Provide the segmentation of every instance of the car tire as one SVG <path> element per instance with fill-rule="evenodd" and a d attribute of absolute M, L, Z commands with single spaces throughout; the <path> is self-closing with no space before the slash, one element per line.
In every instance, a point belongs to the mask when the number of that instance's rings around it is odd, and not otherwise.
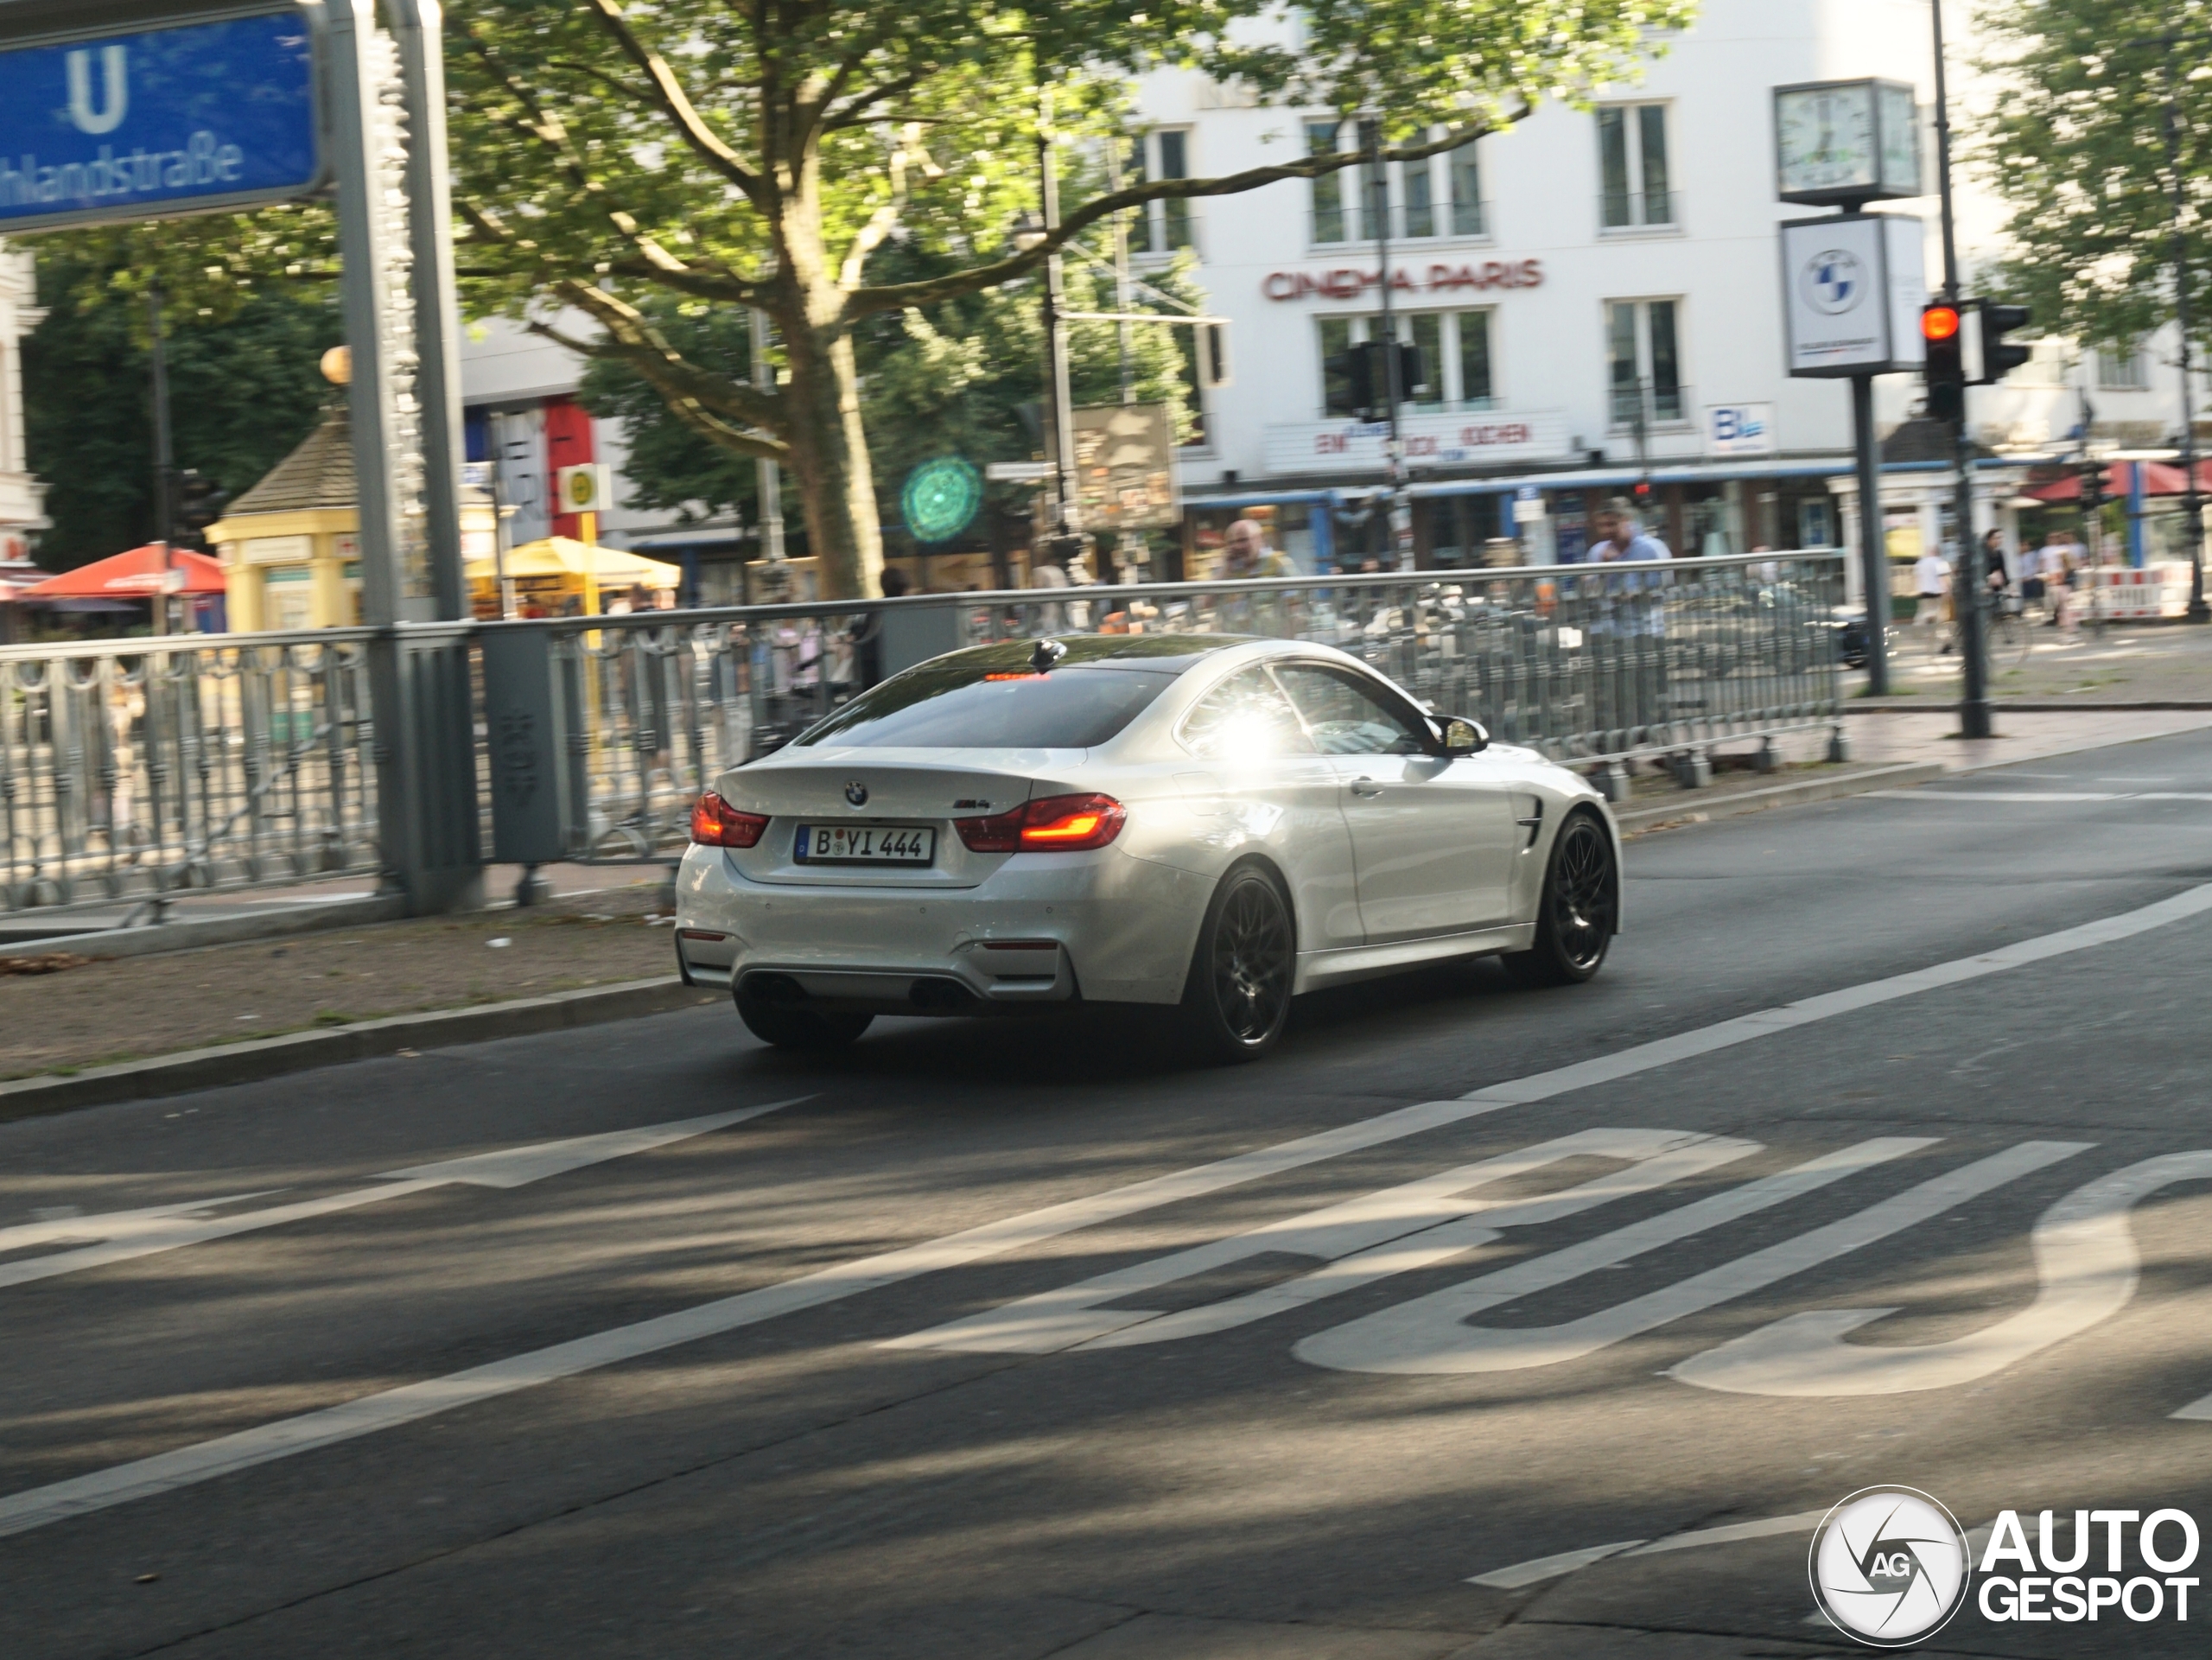
<path fill-rule="evenodd" d="M 1597 816 L 1586 811 L 1572 814 L 1562 825 L 1551 850 L 1540 896 L 1533 948 L 1501 958 L 1509 976 L 1525 987 L 1552 987 L 1585 983 L 1595 976 L 1603 964 L 1618 922 L 1619 871 L 1611 838 Z"/>
<path fill-rule="evenodd" d="M 1276 1046 L 1287 1023 L 1296 964 L 1296 933 L 1288 903 L 1279 882 L 1263 866 L 1250 862 L 1235 867 L 1217 885 L 1199 930 L 1179 1011 L 1184 1034 L 1200 1059 L 1217 1064 L 1255 1060 Z"/>
<path fill-rule="evenodd" d="M 755 1037 L 773 1046 L 799 1051 L 819 1052 L 844 1048 L 855 1042 L 871 1025 L 874 1016 L 866 1014 L 827 1012 L 765 1002 L 748 995 L 741 989 L 734 995 L 739 1017 Z"/>

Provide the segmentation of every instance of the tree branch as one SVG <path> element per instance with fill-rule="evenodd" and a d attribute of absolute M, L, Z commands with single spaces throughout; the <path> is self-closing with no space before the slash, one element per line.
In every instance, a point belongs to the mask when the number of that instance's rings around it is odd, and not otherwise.
<path fill-rule="evenodd" d="M 1214 178 L 1164 179 L 1136 184 L 1092 200 L 1065 217 L 1057 230 L 1028 249 L 987 264 L 933 278 L 874 287 L 849 287 L 842 315 L 844 321 L 912 306 L 925 306 L 1001 284 L 1033 271 L 1086 227 L 1113 214 L 1155 201 L 1236 194 L 1281 181 L 1316 178 L 1376 159 L 1364 150 L 1320 154 Z M 1381 149 L 1379 159 L 1385 162 L 1418 161 L 1461 147 L 1497 129 L 1486 125 L 1451 129 L 1442 137 L 1416 143 Z M 1531 109 L 1525 104 L 1507 124 L 1526 118 Z"/>
<path fill-rule="evenodd" d="M 645 46 L 627 23 L 618 0 L 584 0 L 620 48 L 648 77 L 654 92 L 651 100 L 671 123 L 692 150 L 729 181 L 757 208 L 764 207 L 765 181 L 704 122 L 664 59 Z"/>
<path fill-rule="evenodd" d="M 692 363 L 667 342 L 650 320 L 620 299 L 594 285 L 570 281 L 553 285 L 561 297 L 593 316 L 607 331 L 607 339 L 596 341 L 580 340 L 547 322 L 532 319 L 524 324 L 531 331 L 587 358 L 623 361 L 649 382 L 685 423 L 721 446 L 741 453 L 778 461 L 788 460 L 790 448 L 776 433 L 787 417 L 778 397 Z"/>
<path fill-rule="evenodd" d="M 891 190 L 890 197 L 874 213 L 852 241 L 840 270 L 840 285 L 849 289 L 859 287 L 867 258 L 878 248 L 899 222 L 909 198 L 906 171 L 915 154 L 916 130 L 912 125 L 903 130 L 893 143 L 887 162 Z M 920 158 L 927 167 L 927 156 Z"/>

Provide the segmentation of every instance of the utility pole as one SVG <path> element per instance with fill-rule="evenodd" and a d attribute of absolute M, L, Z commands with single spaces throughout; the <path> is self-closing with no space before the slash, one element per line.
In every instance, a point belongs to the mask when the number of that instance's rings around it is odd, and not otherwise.
<path fill-rule="evenodd" d="M 151 395 L 155 446 L 154 477 L 156 539 L 160 550 L 160 584 L 152 600 L 152 632 L 158 635 L 171 632 L 171 580 L 175 502 L 175 476 L 170 405 L 167 371 L 162 293 L 156 287 L 147 293 L 150 330 Z"/>
<path fill-rule="evenodd" d="M 1984 739 L 1993 735 L 1993 724 L 1988 697 L 1986 619 L 1988 591 L 1973 511 L 1973 462 L 1968 423 L 1963 404 L 1952 435 L 1958 481 L 1955 512 L 1959 555 L 1955 569 L 1954 604 L 1958 620 L 1962 657 L 1961 736 Z M 1936 125 L 1938 149 L 1945 302 L 1956 308 L 1961 302 L 1953 188 L 1942 0 L 1930 0 L 1934 29 Z M 1869 629 L 1871 644 L 1875 595 L 1869 595 Z"/>
<path fill-rule="evenodd" d="M 1056 250 L 1046 259 L 1043 309 L 1055 486 L 1052 550 L 1057 558 L 1071 563 L 1080 550 L 1080 516 L 1077 500 L 1077 478 L 1065 309 L 1064 260 Z M 1042 227 L 1047 238 L 1059 228 L 1060 219 L 1051 91 L 1042 91 L 1037 133 Z"/>
<path fill-rule="evenodd" d="M 2193 371 L 2190 269 L 2187 243 L 2188 197 L 2183 162 L 2177 82 L 2173 57 L 2180 44 L 2177 37 L 2164 57 L 2166 93 L 2164 117 L 2164 137 L 2173 196 L 2172 248 L 2179 351 L 2182 459 L 2185 474 L 2185 535 L 2191 566 L 2191 591 L 2185 620 L 2200 625 L 2212 620 L 2212 607 L 2208 607 L 2203 573 L 2203 525 L 2191 381 Z M 2165 13 L 2171 34 L 2171 7 Z"/>
<path fill-rule="evenodd" d="M 1405 396 L 1395 330 L 1389 258 L 1389 190 L 1379 118 L 1370 118 L 1362 124 L 1369 176 L 1364 210 L 1370 218 L 1376 254 L 1381 303 L 1381 356 L 1388 429 L 1386 440 L 1387 516 L 1398 569 L 1409 569 L 1414 565 L 1409 506 L 1405 494 L 1406 472 L 1401 428 L 1401 406 Z"/>

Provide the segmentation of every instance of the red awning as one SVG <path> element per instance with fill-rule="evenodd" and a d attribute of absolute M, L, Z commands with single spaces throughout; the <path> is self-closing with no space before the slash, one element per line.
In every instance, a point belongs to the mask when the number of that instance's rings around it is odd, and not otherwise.
<path fill-rule="evenodd" d="M 24 590 L 22 597 L 30 601 L 72 598 L 149 599 L 162 590 L 162 550 L 158 544 L 149 544 L 54 576 Z M 172 570 L 182 573 L 183 586 L 176 591 L 193 595 L 225 594 L 227 583 L 220 563 L 208 556 L 187 550 L 171 550 L 168 557 Z"/>
<path fill-rule="evenodd" d="M 2107 501 L 2123 498 L 2128 493 L 2130 469 L 2140 465 L 2144 471 L 2144 487 L 2145 495 L 2171 497 L 2186 494 L 2187 471 L 2179 465 L 2158 462 L 2111 462 L 2103 471 L 2104 496 Z M 2082 497 L 2082 474 L 2074 474 L 2062 479 L 2026 487 L 2020 494 L 2037 501 L 2054 504 L 2078 502 Z M 2212 495 L 2212 459 L 2198 462 L 2199 492 Z"/>

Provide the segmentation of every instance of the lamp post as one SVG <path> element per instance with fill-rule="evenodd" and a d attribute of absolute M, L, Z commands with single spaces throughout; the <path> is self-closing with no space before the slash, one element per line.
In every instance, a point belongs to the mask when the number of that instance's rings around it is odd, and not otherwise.
<path fill-rule="evenodd" d="M 2191 591 L 2185 620 L 2200 625 L 2212 620 L 2212 607 L 2208 607 L 2204 586 L 2202 502 L 2200 489 L 2192 390 L 2193 358 L 2187 232 L 2188 199 L 2183 154 L 2179 100 L 2172 52 L 2178 48 L 2178 38 L 2164 57 L 2164 135 L 2173 200 L 2172 251 L 2179 352 L 2181 423 L 2181 455 L 2185 474 L 2185 537 L 2191 568 Z"/>
<path fill-rule="evenodd" d="M 160 550 L 160 584 L 152 603 L 152 632 L 160 635 L 171 632 L 172 544 L 174 535 L 175 492 L 173 442 L 161 289 L 156 287 L 147 295 L 150 332 L 151 397 L 155 447 L 154 476 L 156 540 Z"/>

